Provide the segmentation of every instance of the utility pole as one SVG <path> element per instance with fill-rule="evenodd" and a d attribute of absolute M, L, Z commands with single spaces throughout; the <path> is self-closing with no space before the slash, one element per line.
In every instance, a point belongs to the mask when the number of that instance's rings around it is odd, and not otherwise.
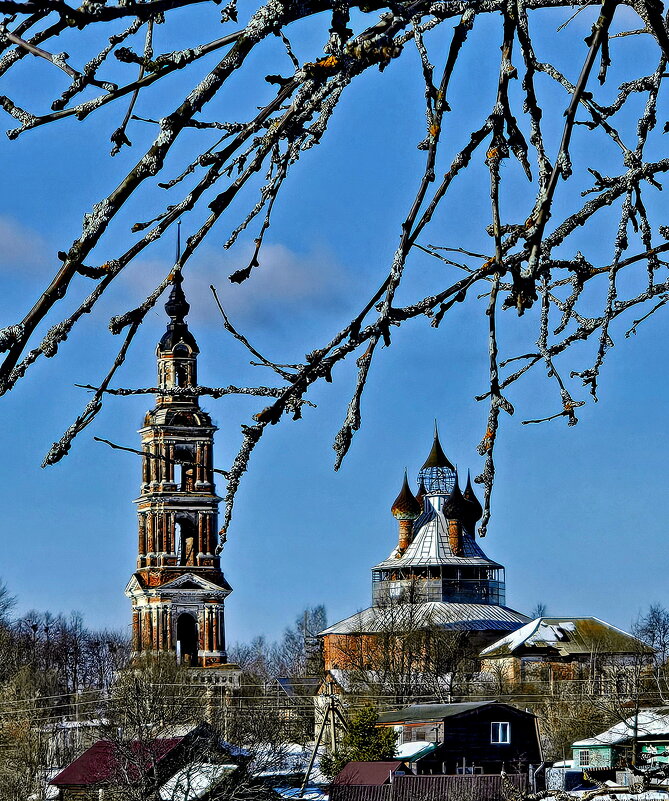
<path fill-rule="evenodd" d="M 297 799 L 303 798 L 304 792 L 310 777 L 318 750 L 329 721 L 330 726 L 331 750 L 333 757 L 336 753 L 336 729 L 335 716 L 339 721 L 345 730 L 348 726 L 340 710 L 338 709 L 334 693 L 330 692 L 327 703 L 310 759 Z"/>

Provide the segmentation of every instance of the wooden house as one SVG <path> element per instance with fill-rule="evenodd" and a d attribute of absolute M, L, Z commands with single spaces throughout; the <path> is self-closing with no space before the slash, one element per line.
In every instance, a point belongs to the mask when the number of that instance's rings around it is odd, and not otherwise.
<path fill-rule="evenodd" d="M 435 748 L 427 751 L 424 757 L 414 762 L 414 771 L 419 774 L 499 774 L 503 770 L 509 773 L 526 774 L 530 765 L 537 766 L 543 761 L 536 716 L 507 704 L 495 702 L 470 702 L 451 704 L 416 704 L 397 711 L 380 713 L 378 725 L 391 726 L 399 733 L 399 742 L 422 741 L 435 743 Z"/>

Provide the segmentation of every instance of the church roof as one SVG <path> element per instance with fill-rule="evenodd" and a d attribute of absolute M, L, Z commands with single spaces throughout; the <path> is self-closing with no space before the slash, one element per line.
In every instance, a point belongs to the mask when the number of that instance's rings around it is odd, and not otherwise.
<path fill-rule="evenodd" d="M 507 607 L 498 605 L 465 603 L 425 602 L 420 603 L 392 604 L 386 607 L 376 606 L 368 608 L 332 625 L 320 633 L 319 636 L 332 634 L 373 633 L 388 631 L 391 627 L 396 630 L 409 627 L 418 629 L 430 626 L 437 626 L 447 629 L 470 631 L 514 631 L 529 621 L 526 616 Z"/>
<path fill-rule="evenodd" d="M 445 468 L 455 472 L 455 468 L 446 456 L 440 443 L 439 437 L 436 428 L 435 429 L 434 438 L 431 450 L 421 470 L 437 467 Z"/>
<path fill-rule="evenodd" d="M 470 534 L 466 530 L 462 532 L 462 556 L 455 556 L 450 546 L 447 519 L 429 502 L 428 508 L 415 522 L 413 540 L 404 553 L 398 559 L 394 550 L 387 559 L 374 566 L 373 570 L 408 567 L 450 565 L 476 565 L 501 568 L 500 564 L 489 559 Z"/>

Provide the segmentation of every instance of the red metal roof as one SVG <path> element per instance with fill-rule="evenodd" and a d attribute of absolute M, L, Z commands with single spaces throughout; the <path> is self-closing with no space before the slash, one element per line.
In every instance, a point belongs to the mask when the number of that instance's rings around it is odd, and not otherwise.
<path fill-rule="evenodd" d="M 146 770 L 154 766 L 168 755 L 185 738 L 175 738 L 157 739 L 146 742 L 136 741 L 129 744 L 131 754 L 125 756 L 120 750 L 117 744 L 107 740 L 98 741 L 60 773 L 52 779 L 50 783 L 57 786 L 88 786 L 108 782 L 120 775 L 127 775 L 131 778 L 138 778 L 140 769 Z"/>
<path fill-rule="evenodd" d="M 394 773 L 405 765 L 403 761 L 390 761 L 360 762 L 352 761 L 347 764 L 334 779 L 333 784 L 338 785 L 382 785 L 389 782 L 390 773 Z"/>

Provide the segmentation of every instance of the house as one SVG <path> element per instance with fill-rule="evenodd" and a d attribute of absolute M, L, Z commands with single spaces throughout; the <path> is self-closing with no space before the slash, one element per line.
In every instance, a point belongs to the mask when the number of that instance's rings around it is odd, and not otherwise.
<path fill-rule="evenodd" d="M 536 716 L 507 704 L 487 701 L 449 704 L 414 704 L 398 711 L 384 712 L 379 715 L 379 725 L 392 726 L 399 734 L 399 746 L 411 742 L 433 743 L 435 748 L 426 750 L 411 762 L 417 774 L 500 774 L 503 770 L 509 773 L 527 773 L 530 765 L 537 766 L 543 761 Z"/>
<path fill-rule="evenodd" d="M 513 685 L 570 680 L 583 682 L 582 689 L 589 694 L 603 694 L 610 692 L 625 693 L 630 684 L 638 680 L 639 672 L 652 664 L 654 650 L 632 635 L 595 617 L 539 617 L 480 651 L 482 675 Z"/>
<path fill-rule="evenodd" d="M 669 710 L 665 708 L 650 708 L 641 710 L 596 736 L 575 742 L 572 746 L 574 769 L 589 770 L 609 768 L 614 769 L 624 769 L 628 762 L 634 761 L 638 766 L 669 764 Z"/>
<path fill-rule="evenodd" d="M 58 798 L 62 801 L 98 801 L 101 791 L 127 786 L 146 787 L 147 794 L 167 785 L 173 780 L 177 790 L 197 775 L 200 782 L 222 778 L 223 774 L 237 768 L 246 758 L 239 748 L 218 742 L 208 724 L 202 724 L 182 735 L 124 742 L 100 740 L 95 743 L 53 778 L 50 784 L 58 789 Z M 183 794 L 183 801 L 189 796 Z"/>

